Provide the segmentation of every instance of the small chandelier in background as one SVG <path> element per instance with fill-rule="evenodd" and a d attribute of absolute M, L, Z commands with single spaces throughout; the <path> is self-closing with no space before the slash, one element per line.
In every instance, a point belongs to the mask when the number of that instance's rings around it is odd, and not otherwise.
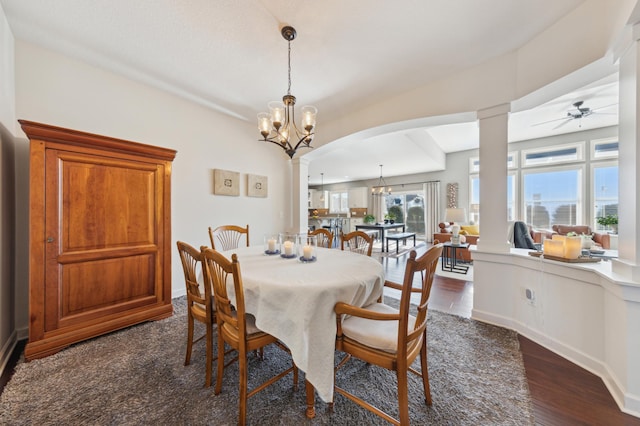
<path fill-rule="evenodd" d="M 372 187 L 372 195 L 377 196 L 382 196 L 391 195 L 391 186 L 387 186 L 386 182 L 383 177 L 382 174 L 382 169 L 383 165 L 381 163 L 380 168 L 380 175 L 379 180 L 377 185 Z"/>
<path fill-rule="evenodd" d="M 263 138 L 262 141 L 271 142 L 283 148 L 292 159 L 298 148 L 313 148 L 309 145 L 313 139 L 317 110 L 314 106 L 305 106 L 301 108 L 302 117 L 300 129 L 295 122 L 295 96 L 291 95 L 291 42 L 297 35 L 296 30 L 290 26 L 284 26 L 280 32 L 288 43 L 288 85 L 287 94 L 283 96 L 282 101 L 273 101 L 268 104 L 269 113 L 264 112 L 258 113 L 258 127 Z"/>

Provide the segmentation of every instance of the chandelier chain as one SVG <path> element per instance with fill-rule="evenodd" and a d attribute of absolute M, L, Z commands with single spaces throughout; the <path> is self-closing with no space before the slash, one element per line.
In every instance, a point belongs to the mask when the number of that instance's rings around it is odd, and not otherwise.
<path fill-rule="evenodd" d="M 291 96 L 291 43 L 292 42 L 288 41 L 288 85 L 287 94 Z"/>

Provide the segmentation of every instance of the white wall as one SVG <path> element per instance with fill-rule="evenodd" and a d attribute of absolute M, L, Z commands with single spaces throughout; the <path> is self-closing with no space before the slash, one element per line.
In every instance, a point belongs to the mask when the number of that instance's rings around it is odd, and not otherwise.
<path fill-rule="evenodd" d="M 15 232 L 14 217 L 14 199 L 15 195 L 14 174 L 14 138 L 12 133 L 15 125 L 14 56 L 14 40 L 4 13 L 0 5 L 0 357 L 0 373 L 1 373 L 16 342 L 14 286 L 14 260 L 13 249 Z"/>
<path fill-rule="evenodd" d="M 173 164 L 172 185 L 172 241 L 183 240 L 197 247 L 210 244 L 207 227 L 230 223 L 243 225 L 250 224 L 251 244 L 260 244 L 264 233 L 289 229 L 291 220 L 290 181 L 290 160 L 281 150 L 257 141 L 257 132 L 253 123 L 246 123 L 226 116 L 158 90 L 25 42 L 17 42 L 16 47 L 16 109 L 18 118 L 175 149 L 178 153 Z M 241 197 L 213 196 L 213 170 L 217 168 L 241 172 Z M 269 198 L 250 198 L 246 196 L 246 173 L 268 176 Z M 174 250 L 172 254 L 172 290 L 174 295 L 184 294 L 184 278 L 179 258 Z M 18 302 L 18 328 L 28 327 L 28 301 L 24 293 Z M 29 191 L 21 190 L 18 195 L 18 204 L 26 198 Z M 22 229 L 20 234 L 25 240 L 29 229 Z M 26 271 L 27 263 L 25 258 L 19 268 Z M 26 216 L 27 210 L 18 213 Z"/>

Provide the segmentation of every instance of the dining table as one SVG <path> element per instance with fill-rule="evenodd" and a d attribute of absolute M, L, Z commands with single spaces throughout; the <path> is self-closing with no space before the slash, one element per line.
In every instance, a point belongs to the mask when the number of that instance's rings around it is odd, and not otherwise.
<path fill-rule="evenodd" d="M 289 348 L 293 361 L 306 375 L 306 416 L 312 419 L 315 415 L 315 390 L 325 403 L 333 402 L 335 341 L 337 328 L 334 307 L 337 302 L 343 302 L 362 307 L 377 301 L 382 294 L 385 279 L 383 265 L 372 257 L 339 249 L 317 248 L 314 261 L 304 261 L 300 258 L 284 258 L 278 254 L 270 255 L 261 246 L 250 246 L 222 252 L 230 258 L 233 252 L 237 255 L 243 282 L 246 312 L 254 316 L 259 329 L 276 337 Z M 230 284 L 230 297 L 233 303 L 235 299 L 232 284 Z"/>
<path fill-rule="evenodd" d="M 405 223 L 376 223 L 374 224 L 360 224 L 355 226 L 356 230 L 374 230 L 378 231 L 379 238 L 382 244 L 381 251 L 384 252 L 385 250 L 385 235 L 388 230 L 400 229 L 403 234 L 405 231 Z"/>

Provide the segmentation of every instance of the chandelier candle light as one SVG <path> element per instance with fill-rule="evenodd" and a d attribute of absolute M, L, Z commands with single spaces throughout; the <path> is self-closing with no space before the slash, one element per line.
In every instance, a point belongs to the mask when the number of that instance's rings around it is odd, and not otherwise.
<path fill-rule="evenodd" d="M 314 134 L 317 110 L 314 106 L 305 106 L 301 108 L 302 115 L 301 128 L 298 128 L 295 122 L 295 106 L 296 98 L 291 93 L 291 42 L 297 35 L 296 30 L 290 26 L 286 26 L 281 29 L 282 36 L 288 43 L 288 85 L 287 94 L 283 96 L 282 101 L 273 101 L 268 104 L 269 113 L 264 112 L 258 113 L 258 127 L 264 141 L 273 143 L 281 147 L 291 159 L 299 148 L 311 148 L 311 144 Z M 294 138 L 292 143 L 291 138 Z"/>

